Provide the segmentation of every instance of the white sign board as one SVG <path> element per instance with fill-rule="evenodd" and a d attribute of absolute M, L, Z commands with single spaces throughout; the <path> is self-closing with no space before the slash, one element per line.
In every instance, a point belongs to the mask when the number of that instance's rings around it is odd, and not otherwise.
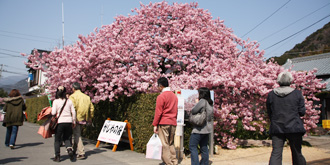
<path fill-rule="evenodd" d="M 183 97 L 179 96 L 178 99 L 178 109 L 177 120 L 177 124 L 180 125 L 180 124 L 183 125 L 184 123 L 184 101 L 185 101 Z"/>
<path fill-rule="evenodd" d="M 106 120 L 99 135 L 97 140 L 100 141 L 106 142 L 114 144 L 118 144 L 124 130 L 126 126 L 126 124 L 125 122 L 121 122 L 109 120 Z"/>

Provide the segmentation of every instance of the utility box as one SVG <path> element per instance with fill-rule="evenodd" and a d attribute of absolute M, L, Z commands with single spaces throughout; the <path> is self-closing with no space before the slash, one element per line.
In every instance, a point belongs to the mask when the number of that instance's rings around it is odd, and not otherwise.
<path fill-rule="evenodd" d="M 330 120 L 322 120 L 322 125 L 324 129 L 330 129 Z"/>

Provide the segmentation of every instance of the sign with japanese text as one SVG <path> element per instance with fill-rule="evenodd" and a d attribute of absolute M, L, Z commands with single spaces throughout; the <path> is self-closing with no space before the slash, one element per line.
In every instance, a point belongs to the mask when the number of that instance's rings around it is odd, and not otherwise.
<path fill-rule="evenodd" d="M 113 144 L 118 144 L 120 140 L 126 126 L 126 122 L 121 122 L 109 120 L 106 120 L 99 135 L 97 140 Z"/>

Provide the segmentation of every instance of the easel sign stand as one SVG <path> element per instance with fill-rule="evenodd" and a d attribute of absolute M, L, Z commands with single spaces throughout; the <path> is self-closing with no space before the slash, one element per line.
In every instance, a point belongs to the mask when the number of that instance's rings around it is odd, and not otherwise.
<path fill-rule="evenodd" d="M 131 152 L 132 151 L 134 151 L 133 144 L 133 140 L 131 132 L 131 124 L 126 120 L 123 122 L 113 121 L 109 118 L 108 117 L 104 124 L 100 133 L 98 139 L 96 146 L 96 148 L 98 148 L 100 144 L 101 141 L 114 144 L 112 151 L 115 152 L 118 146 L 118 144 L 124 131 L 124 129 L 120 129 L 121 127 L 125 127 L 126 131 L 127 129 L 128 138 L 130 145 Z"/>

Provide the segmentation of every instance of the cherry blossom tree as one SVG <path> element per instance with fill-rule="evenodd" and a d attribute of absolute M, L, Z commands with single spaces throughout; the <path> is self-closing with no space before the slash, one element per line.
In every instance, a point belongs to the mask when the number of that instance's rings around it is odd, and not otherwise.
<path fill-rule="evenodd" d="M 190 115 L 190 112 L 197 102 L 195 101 L 198 100 L 198 94 L 194 94 L 190 96 L 186 99 L 185 98 L 184 105 L 184 110 L 188 112 Z"/>
<path fill-rule="evenodd" d="M 57 86 L 63 85 L 69 88 L 73 82 L 80 82 L 83 91 L 91 97 L 93 102 L 97 103 L 101 100 L 113 101 L 117 96 L 124 95 L 130 96 L 137 92 L 156 92 L 157 79 L 161 76 L 169 77 L 172 90 L 181 89 L 197 89 L 204 86 L 214 90 L 215 96 L 215 138 L 218 143 L 232 149 L 236 148 L 236 139 L 233 135 L 237 128 L 237 121 L 242 121 L 245 130 L 263 132 L 268 121 L 265 109 L 265 103 L 268 92 L 277 87 L 276 80 L 278 74 L 285 69 L 273 62 L 266 63 L 263 56 L 264 51 L 259 49 L 259 44 L 255 41 L 243 40 L 234 35 L 233 31 L 225 26 L 223 21 L 218 18 L 213 19 L 210 13 L 206 10 L 199 8 L 197 3 L 176 4 L 170 5 L 164 1 L 157 3 L 151 3 L 132 10 L 133 15 L 123 16 L 118 16 L 112 24 L 97 28 L 90 35 L 84 36 L 80 35 L 78 41 L 73 45 L 66 46 L 62 49 L 56 49 L 49 54 L 45 53 L 41 55 L 36 50 L 33 55 L 29 55 L 27 65 L 35 69 L 40 69 L 46 72 L 48 79 L 45 85 L 53 96 Z M 314 70 L 307 72 L 291 72 L 295 79 L 292 86 L 302 90 L 306 100 L 307 113 L 304 118 L 305 127 L 308 131 L 316 127 L 319 111 L 315 110 L 316 106 L 312 102 L 318 99 L 313 95 L 325 86 L 314 76 Z"/>

